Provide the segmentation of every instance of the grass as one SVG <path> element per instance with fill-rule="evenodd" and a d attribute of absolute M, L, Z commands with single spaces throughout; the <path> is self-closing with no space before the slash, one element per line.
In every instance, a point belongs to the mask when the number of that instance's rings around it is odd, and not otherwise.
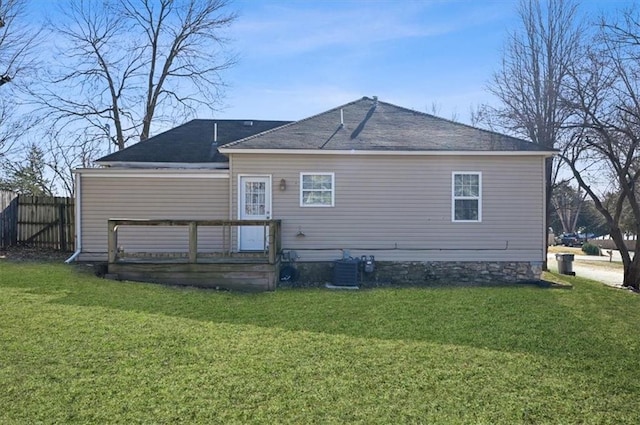
<path fill-rule="evenodd" d="M 610 261 L 592 260 L 578 260 L 577 263 L 582 264 L 588 265 L 592 267 L 603 269 L 603 270 L 622 271 L 624 270 L 624 264 L 620 261 L 616 261 L 608 262 Z"/>
<path fill-rule="evenodd" d="M 572 290 L 546 289 L 535 286 L 463 288 L 393 288 L 357 291 L 285 290 L 260 294 L 241 294 L 107 281 L 80 273 L 75 268 L 56 264 L 0 262 L 0 423 L 391 423 L 639 423 L 637 400 L 640 395 L 640 296 L 577 278 L 569 278 Z"/>

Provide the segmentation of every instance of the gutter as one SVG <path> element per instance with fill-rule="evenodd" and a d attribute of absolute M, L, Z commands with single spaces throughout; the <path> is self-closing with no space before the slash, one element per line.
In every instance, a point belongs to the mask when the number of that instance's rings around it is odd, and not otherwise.
<path fill-rule="evenodd" d="M 75 200 L 75 209 L 76 231 L 76 250 L 64 263 L 68 264 L 75 261 L 80 254 L 82 245 L 81 242 L 81 201 L 82 197 L 81 184 L 81 173 L 76 170 L 76 185 L 75 189 L 76 193 Z"/>
<path fill-rule="evenodd" d="M 314 148 L 301 149 L 289 148 L 276 149 L 272 148 L 267 149 L 261 148 L 226 148 L 223 146 L 219 148 L 219 152 L 226 155 L 233 154 L 267 154 L 298 155 L 302 154 L 315 155 L 346 155 L 391 156 L 431 156 L 435 157 L 448 156 L 535 156 L 551 157 L 555 155 L 560 151 L 556 150 L 532 151 L 515 150 L 511 151 L 483 151 L 431 150 L 374 150 L 338 149 L 329 150 Z"/>
<path fill-rule="evenodd" d="M 228 163 L 224 162 L 189 163 L 179 162 L 146 162 L 124 161 L 96 161 L 96 163 L 107 168 L 130 169 L 193 169 L 212 170 L 221 169 L 223 170 L 228 168 Z"/>
<path fill-rule="evenodd" d="M 138 169 L 109 167 L 107 168 L 80 168 L 75 170 L 75 174 L 84 174 L 91 177 L 125 178 L 204 178 L 208 179 L 229 178 L 229 173 L 227 169 L 179 169 L 175 168 L 155 169 L 150 169 L 136 168 Z"/>

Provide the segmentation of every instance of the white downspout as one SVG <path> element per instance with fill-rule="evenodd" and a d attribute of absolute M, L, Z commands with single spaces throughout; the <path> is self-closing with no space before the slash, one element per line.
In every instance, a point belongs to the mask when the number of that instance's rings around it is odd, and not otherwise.
<path fill-rule="evenodd" d="M 82 197 L 81 182 L 81 174 L 79 170 L 76 170 L 76 174 L 75 177 L 76 181 L 75 194 L 75 204 L 76 238 L 75 237 L 76 245 L 76 251 L 64 262 L 68 264 L 76 260 L 76 258 L 80 255 L 82 246 L 81 241 L 82 240 L 81 233 L 81 201 Z"/>
<path fill-rule="evenodd" d="M 229 190 L 228 213 L 228 219 L 233 221 L 234 198 L 233 194 L 234 190 L 234 185 L 233 161 L 234 155 L 228 155 L 229 159 Z M 234 251 L 233 248 L 234 245 L 233 240 L 233 228 L 229 226 L 229 245 L 227 248 L 229 252 Z M 238 229 L 236 226 L 236 234 L 240 235 Z M 238 187 L 237 184 L 235 187 Z"/>
<path fill-rule="evenodd" d="M 233 155 L 229 155 L 229 199 L 228 214 L 228 218 L 229 220 L 233 220 L 233 204 L 234 198 L 233 193 L 234 187 L 233 182 L 234 184 L 233 171 Z"/>

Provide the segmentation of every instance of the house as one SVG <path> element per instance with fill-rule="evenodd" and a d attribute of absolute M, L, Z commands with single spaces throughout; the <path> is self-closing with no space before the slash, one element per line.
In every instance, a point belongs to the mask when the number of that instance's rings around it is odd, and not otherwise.
<path fill-rule="evenodd" d="M 296 122 L 270 121 L 196 120 L 98 160 L 102 168 L 77 170 L 78 238 L 78 259 L 82 261 L 103 261 L 107 259 L 107 222 L 108 218 L 208 220 L 278 220 L 280 253 L 285 260 L 294 261 L 301 283 L 330 282 L 336 259 L 365 257 L 371 266 L 362 276 L 369 284 L 402 283 L 414 284 L 505 281 L 509 282 L 539 280 L 545 249 L 545 202 L 544 161 L 555 153 L 527 141 L 461 124 L 366 97 Z M 140 233 L 140 229 L 130 229 L 117 240 L 123 251 L 142 251 L 159 255 L 189 249 L 189 236 L 173 226 L 158 226 L 157 231 Z M 227 236 L 232 246 L 225 248 L 237 255 L 263 250 L 267 234 L 258 226 L 238 226 Z M 225 237 L 215 228 L 198 230 L 198 252 L 218 252 Z"/>

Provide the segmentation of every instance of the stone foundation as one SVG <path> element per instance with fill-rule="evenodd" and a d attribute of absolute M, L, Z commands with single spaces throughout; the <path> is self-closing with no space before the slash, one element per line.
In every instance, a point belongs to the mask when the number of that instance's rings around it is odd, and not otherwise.
<path fill-rule="evenodd" d="M 397 286 L 474 286 L 539 281 L 542 270 L 542 262 L 398 262 L 376 261 L 374 273 L 363 273 L 361 267 L 359 272 L 360 280 L 359 285 L 363 287 Z M 332 282 L 334 262 L 324 262 L 304 263 L 300 262 L 293 265 L 299 272 L 298 279 L 294 282 L 279 282 L 279 287 L 318 287 Z"/>

